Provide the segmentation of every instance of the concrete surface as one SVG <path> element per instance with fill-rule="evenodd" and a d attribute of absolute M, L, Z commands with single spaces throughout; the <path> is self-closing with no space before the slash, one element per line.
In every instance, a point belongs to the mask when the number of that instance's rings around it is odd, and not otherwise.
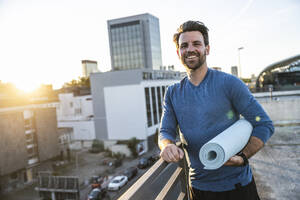
<path fill-rule="evenodd" d="M 285 127 L 275 127 L 275 132 L 263 149 L 250 159 L 250 163 L 254 171 L 254 175 L 260 196 L 262 200 L 300 200 L 300 126 L 287 126 Z"/>

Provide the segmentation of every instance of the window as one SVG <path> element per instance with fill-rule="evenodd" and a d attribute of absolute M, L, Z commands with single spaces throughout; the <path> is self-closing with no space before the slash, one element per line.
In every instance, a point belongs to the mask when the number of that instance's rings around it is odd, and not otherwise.
<path fill-rule="evenodd" d="M 150 101 L 150 97 L 149 88 L 145 88 L 145 97 L 146 105 L 147 119 L 147 123 L 148 127 L 152 126 L 151 109 Z"/>
<path fill-rule="evenodd" d="M 76 116 L 78 113 L 78 115 L 82 114 L 82 112 L 81 108 L 76 108 L 75 111 Z"/>
<path fill-rule="evenodd" d="M 157 124 L 158 122 L 157 113 L 157 109 L 156 105 L 157 105 L 156 101 L 155 88 L 156 87 L 151 87 L 152 104 L 153 113 L 154 119 L 154 124 Z"/>
<path fill-rule="evenodd" d="M 160 87 L 155 88 L 157 89 L 157 96 L 158 104 L 159 118 L 160 119 L 162 115 L 162 103 L 161 98 Z"/>

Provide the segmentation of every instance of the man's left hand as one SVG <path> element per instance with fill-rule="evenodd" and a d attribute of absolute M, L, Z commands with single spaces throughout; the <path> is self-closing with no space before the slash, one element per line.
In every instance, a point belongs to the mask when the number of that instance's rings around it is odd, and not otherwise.
<path fill-rule="evenodd" d="M 242 157 L 237 155 L 236 155 L 232 157 L 223 165 L 228 166 L 242 166 L 244 163 L 244 161 Z"/>

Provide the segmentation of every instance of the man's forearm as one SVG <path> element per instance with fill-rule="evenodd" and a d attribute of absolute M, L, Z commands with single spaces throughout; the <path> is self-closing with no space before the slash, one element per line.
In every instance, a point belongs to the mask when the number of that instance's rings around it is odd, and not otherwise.
<path fill-rule="evenodd" d="M 257 137 L 253 136 L 251 136 L 249 140 L 249 141 L 245 147 L 242 151 L 248 159 L 258 152 L 264 145 L 263 141 Z"/>

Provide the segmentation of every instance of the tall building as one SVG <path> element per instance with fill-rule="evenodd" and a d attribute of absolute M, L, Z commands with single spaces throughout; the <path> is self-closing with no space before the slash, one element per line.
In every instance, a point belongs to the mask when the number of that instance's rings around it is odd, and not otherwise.
<path fill-rule="evenodd" d="M 160 36 L 159 19 L 156 17 L 147 13 L 145 14 L 137 15 L 133 16 L 110 20 L 108 20 L 108 26 L 109 40 L 111 60 L 112 69 L 115 70 L 142 69 L 152 69 L 157 70 L 161 69 L 162 64 L 161 47 Z"/>
<path fill-rule="evenodd" d="M 231 69 L 231 74 L 237 77 L 238 77 L 238 70 L 237 66 L 232 66 Z"/>
<path fill-rule="evenodd" d="M 213 67 L 211 68 L 218 71 L 222 71 L 222 68 L 220 67 Z"/>
<path fill-rule="evenodd" d="M 94 73 L 99 72 L 97 65 L 97 62 L 96 61 L 86 60 L 82 60 L 82 69 L 83 77 L 89 77 L 91 73 Z"/>

